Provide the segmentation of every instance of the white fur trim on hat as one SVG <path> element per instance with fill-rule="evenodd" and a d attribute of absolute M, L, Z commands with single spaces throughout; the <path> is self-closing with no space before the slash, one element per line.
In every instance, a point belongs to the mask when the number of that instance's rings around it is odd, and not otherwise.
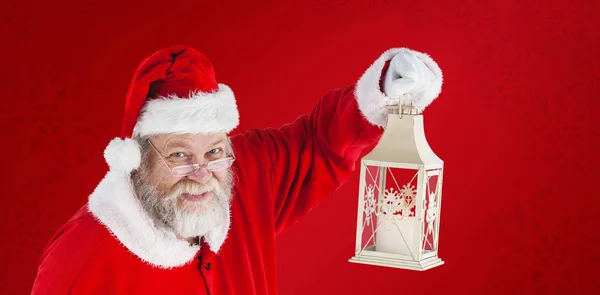
<path fill-rule="evenodd" d="M 183 98 L 172 96 L 150 100 L 146 104 L 141 112 L 139 120 L 134 129 L 134 134 L 143 136 L 152 134 L 171 133 L 204 133 L 229 132 L 239 125 L 239 115 L 234 95 L 231 89 L 227 85 L 219 84 L 219 90 L 211 93 L 195 93 L 189 98 Z"/>
<path fill-rule="evenodd" d="M 120 171 L 126 173 L 128 173 L 138 168 L 141 161 L 141 153 L 139 145 L 135 140 L 128 138 L 124 139 L 118 138 L 113 138 L 104 150 L 104 157 L 111 171 Z"/>

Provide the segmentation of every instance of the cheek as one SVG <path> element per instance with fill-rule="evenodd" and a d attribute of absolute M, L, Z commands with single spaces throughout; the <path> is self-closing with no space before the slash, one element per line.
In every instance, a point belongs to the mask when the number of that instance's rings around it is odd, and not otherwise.
<path fill-rule="evenodd" d="M 149 172 L 149 179 L 153 182 L 152 184 L 157 186 L 161 190 L 168 190 L 179 181 L 179 178 L 174 177 L 169 170 L 163 167 L 157 166 L 153 166 L 155 167 L 150 167 Z"/>
<path fill-rule="evenodd" d="M 228 171 L 227 170 L 223 170 L 221 171 L 214 171 L 213 173 L 214 177 L 218 180 L 218 182 L 222 184 L 226 181 L 228 173 Z"/>

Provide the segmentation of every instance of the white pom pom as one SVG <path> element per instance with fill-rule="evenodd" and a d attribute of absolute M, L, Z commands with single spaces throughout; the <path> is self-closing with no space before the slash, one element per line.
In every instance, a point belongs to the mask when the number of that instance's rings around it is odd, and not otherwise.
<path fill-rule="evenodd" d="M 129 173 L 139 167 L 141 160 L 141 153 L 140 148 L 137 142 L 129 138 L 123 139 L 115 138 L 106 146 L 104 153 L 104 157 L 111 170 L 114 171 L 118 170 L 127 173 Z"/>

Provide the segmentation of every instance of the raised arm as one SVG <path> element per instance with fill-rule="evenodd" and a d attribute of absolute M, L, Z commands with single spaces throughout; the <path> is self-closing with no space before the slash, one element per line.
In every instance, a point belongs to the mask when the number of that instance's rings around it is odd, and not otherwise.
<path fill-rule="evenodd" d="M 273 209 L 275 229 L 277 233 L 296 222 L 324 199 L 336 191 L 354 172 L 357 161 L 375 145 L 381 136 L 386 120 L 386 106 L 396 104 L 399 100 L 423 108 L 440 93 L 442 80 L 441 73 L 436 63 L 427 55 L 407 49 L 391 49 L 382 54 L 368 69 L 356 84 L 329 92 L 320 99 L 310 113 L 299 117 L 293 122 L 276 129 L 252 130 L 245 134 L 240 146 L 255 155 L 257 165 L 267 163 L 268 178 L 260 181 L 269 181 Z"/>

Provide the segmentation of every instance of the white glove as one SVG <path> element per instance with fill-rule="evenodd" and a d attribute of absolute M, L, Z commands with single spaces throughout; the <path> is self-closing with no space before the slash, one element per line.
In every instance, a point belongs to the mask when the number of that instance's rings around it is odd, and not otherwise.
<path fill-rule="evenodd" d="M 384 84 L 384 93 L 391 99 L 390 104 L 411 105 L 420 111 L 428 105 L 438 96 L 441 91 L 442 78 L 441 71 L 436 63 L 428 56 L 414 51 L 404 50 L 395 54 L 385 75 Z"/>

